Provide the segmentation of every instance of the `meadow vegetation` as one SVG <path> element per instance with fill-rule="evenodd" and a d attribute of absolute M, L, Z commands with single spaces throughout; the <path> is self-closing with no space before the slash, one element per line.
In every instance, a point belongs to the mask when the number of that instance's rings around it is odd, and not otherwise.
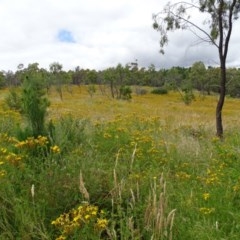
<path fill-rule="evenodd" d="M 62 100 L 55 88 L 50 88 L 47 94 L 50 104 L 47 111 L 44 129 L 39 136 L 29 130 L 29 122 L 20 111 L 8 109 L 5 102 L 10 90 L 0 90 L 1 109 L 0 114 L 0 238 L 6 240 L 25 239 L 82 239 L 86 240 L 103 239 L 117 240 L 134 239 L 148 240 L 225 239 L 238 240 L 240 236 L 240 179 L 239 174 L 240 164 L 239 99 L 227 98 L 223 114 L 225 130 L 225 137 L 222 141 L 215 137 L 215 106 L 218 99 L 213 95 L 204 97 L 195 92 L 195 97 L 190 105 L 185 105 L 179 92 L 170 91 L 165 95 L 151 94 L 152 88 L 144 87 L 145 94 L 135 94 L 135 90 L 132 86 L 132 98 L 127 100 L 114 99 L 102 94 L 100 86 L 91 86 L 91 95 L 88 86 L 73 86 L 70 91 L 62 85 Z"/>

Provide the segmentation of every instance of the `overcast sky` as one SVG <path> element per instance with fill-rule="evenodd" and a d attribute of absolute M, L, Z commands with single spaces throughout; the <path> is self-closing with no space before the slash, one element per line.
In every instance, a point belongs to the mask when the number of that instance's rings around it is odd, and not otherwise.
<path fill-rule="evenodd" d="M 11 70 L 15 71 L 18 65 L 22 63 L 26 66 L 30 63 L 38 62 L 41 67 L 48 68 L 50 63 L 57 62 L 61 63 L 66 70 L 73 69 L 77 66 L 98 70 L 116 66 L 119 62 L 124 65 L 137 59 L 140 67 L 147 67 L 152 63 L 158 68 L 168 68 L 174 66 L 188 66 L 197 61 L 202 61 L 207 65 L 214 65 L 218 63 L 217 48 L 204 44 L 196 44 L 196 38 L 189 32 L 183 31 L 179 31 L 170 35 L 170 42 L 167 47 L 165 55 L 159 54 L 159 33 L 152 29 L 152 14 L 161 10 L 167 1 L 163 0 L 42 0 L 0 0 L 0 70 Z M 228 66 L 240 67 L 240 19 L 234 26 L 228 60 Z M 200 23 L 203 19 L 199 18 Z"/>

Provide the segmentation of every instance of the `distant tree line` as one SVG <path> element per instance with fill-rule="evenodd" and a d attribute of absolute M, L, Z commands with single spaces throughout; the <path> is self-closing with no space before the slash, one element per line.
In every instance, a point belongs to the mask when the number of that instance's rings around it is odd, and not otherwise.
<path fill-rule="evenodd" d="M 153 64 L 146 68 L 139 67 L 137 61 L 126 65 L 119 64 L 115 67 L 111 67 L 104 70 L 99 71 L 87 69 L 83 69 L 78 66 L 74 70 L 64 71 L 62 65 L 57 62 L 50 64 L 49 69 L 40 68 L 38 63 L 32 63 L 25 67 L 20 63 L 16 72 L 10 71 L 0 71 L 0 86 L 1 88 L 21 85 L 26 77 L 34 75 L 39 79 L 41 79 L 43 85 L 47 91 L 54 85 L 62 99 L 62 86 L 81 85 L 99 85 L 101 90 L 103 93 L 108 92 L 110 97 L 117 98 L 121 97 L 122 89 L 127 86 L 148 86 L 170 90 L 175 90 L 188 91 L 197 90 L 204 95 L 219 92 L 219 85 L 220 69 L 215 67 L 210 66 L 206 67 L 202 62 L 195 62 L 192 66 L 187 68 L 181 67 L 173 67 L 169 69 L 163 69 L 157 70 Z M 227 94 L 233 97 L 240 97 L 240 68 L 227 68 Z M 137 93 L 141 94 L 141 90 Z"/>

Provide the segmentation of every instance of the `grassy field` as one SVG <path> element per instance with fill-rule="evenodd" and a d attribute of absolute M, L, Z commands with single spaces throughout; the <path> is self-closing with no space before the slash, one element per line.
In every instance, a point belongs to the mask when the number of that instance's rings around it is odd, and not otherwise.
<path fill-rule="evenodd" d="M 215 108 L 218 96 L 199 96 L 196 92 L 196 99 L 188 106 L 184 104 L 178 92 L 172 92 L 166 95 L 154 95 L 149 93 L 145 95 L 133 95 L 131 101 L 111 99 L 99 89 L 91 98 L 85 86 L 64 89 L 62 101 L 54 88 L 48 94 L 51 104 L 48 110 L 48 119 L 46 124 L 47 134 L 36 138 L 27 135 L 25 129 L 26 123 L 19 113 L 7 110 L 3 102 L 8 90 L 2 90 L 0 99 L 1 103 L 0 122 L 0 239 L 85 239 L 93 240 L 98 239 L 171 240 L 240 239 L 240 148 L 239 117 L 240 103 L 238 99 L 227 98 L 223 113 L 225 136 L 223 142 L 215 137 Z"/>

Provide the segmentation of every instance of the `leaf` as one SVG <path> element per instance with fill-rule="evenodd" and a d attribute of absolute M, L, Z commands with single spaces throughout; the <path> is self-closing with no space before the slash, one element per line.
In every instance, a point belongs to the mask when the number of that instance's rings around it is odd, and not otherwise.
<path fill-rule="evenodd" d="M 159 27 L 159 26 L 157 22 L 154 22 L 153 25 L 153 29 L 158 29 Z"/>

